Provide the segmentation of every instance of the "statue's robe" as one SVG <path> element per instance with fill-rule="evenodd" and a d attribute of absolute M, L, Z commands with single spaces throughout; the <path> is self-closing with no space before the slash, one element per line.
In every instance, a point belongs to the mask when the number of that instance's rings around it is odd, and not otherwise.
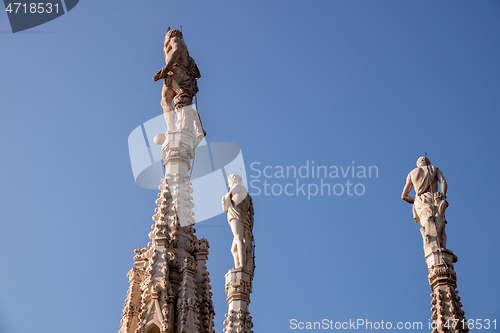
<path fill-rule="evenodd" d="M 432 186 L 433 182 L 436 181 L 438 168 L 434 166 L 426 166 L 417 168 L 412 171 L 412 181 L 415 192 L 415 200 L 413 206 L 413 216 L 417 224 L 420 223 L 421 218 L 426 216 L 430 218 L 434 217 L 444 219 L 444 214 L 445 210 L 448 205 L 447 201 L 438 197 L 437 189 L 433 189 Z"/>
<path fill-rule="evenodd" d="M 223 209 L 227 212 L 228 220 L 229 225 L 233 219 L 235 219 L 242 223 L 244 231 L 243 241 L 245 245 L 246 251 L 246 262 L 242 265 L 248 270 L 253 271 L 254 264 L 253 259 L 253 227 L 254 221 L 253 214 L 254 216 L 252 197 L 248 194 L 240 203 L 236 205 L 232 198 L 224 197 L 223 200 Z M 228 198 L 230 201 L 229 203 Z"/>
<path fill-rule="evenodd" d="M 413 206 L 413 215 L 415 222 L 422 225 L 421 231 L 424 242 L 424 251 L 426 254 L 431 252 L 436 248 L 445 248 L 446 244 L 445 223 L 446 225 L 445 215 L 445 211 L 448 206 L 448 202 L 440 196 L 437 190 L 437 173 L 439 169 L 434 166 L 425 166 L 414 169 L 411 173 L 411 177 L 415 192 L 415 198 Z"/>
<path fill-rule="evenodd" d="M 188 55 L 188 62 L 186 66 L 180 63 L 176 63 L 174 64 L 171 72 L 165 77 L 164 84 L 165 86 L 174 90 L 176 94 L 174 97 L 174 102 L 175 108 L 180 108 L 186 106 L 191 105 L 193 98 L 198 91 L 197 81 L 201 76 L 200 72 L 193 58 Z"/>

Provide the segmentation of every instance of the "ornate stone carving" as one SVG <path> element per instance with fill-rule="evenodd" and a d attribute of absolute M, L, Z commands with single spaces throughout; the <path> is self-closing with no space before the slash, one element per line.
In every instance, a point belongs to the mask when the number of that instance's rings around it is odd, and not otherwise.
<path fill-rule="evenodd" d="M 212 295 L 211 291 L 209 273 L 206 267 L 206 262 L 208 254 L 209 245 L 207 239 L 201 239 L 194 245 L 195 257 L 197 269 L 194 279 L 196 280 L 198 300 L 200 304 L 200 310 L 199 314 L 201 327 L 203 332 L 208 332 L 213 333 L 215 332 L 213 328 L 214 308 L 212 301 Z"/>
<path fill-rule="evenodd" d="M 145 260 L 147 260 L 149 257 L 148 249 L 144 247 L 142 247 L 142 248 L 134 250 L 134 252 L 136 255 L 134 257 L 134 261 L 139 262 Z"/>
<path fill-rule="evenodd" d="M 226 319 L 224 321 L 225 328 L 223 330 L 224 332 L 229 333 L 253 333 L 253 327 L 252 318 L 249 311 L 245 311 L 240 309 L 236 310 L 230 310 L 228 314 L 225 315 Z"/>
<path fill-rule="evenodd" d="M 194 227 L 181 225 L 174 200 L 179 200 L 180 196 L 173 192 L 179 191 L 186 194 L 185 187 L 178 186 L 174 189 L 169 180 L 175 182 L 174 178 L 167 175 L 159 187 L 160 192 L 156 201 L 157 206 L 153 218 L 154 223 L 150 235 L 151 241 L 146 248 L 135 250 L 135 266 L 129 274 L 131 284 L 127 297 L 119 333 L 145 333 L 151 325 L 156 325 L 162 333 L 189 333 L 193 332 L 202 333 L 214 333 L 213 326 L 214 311 L 211 296 L 208 274 L 206 267 L 209 246 L 207 240 L 196 238 Z"/>
<path fill-rule="evenodd" d="M 177 302 L 178 316 L 178 325 L 177 333 L 184 333 L 199 332 L 201 328 L 200 325 L 200 303 L 197 294 L 197 288 L 194 277 L 196 273 L 196 263 L 192 257 L 186 258 L 181 266 L 182 280 L 180 295 Z"/>
<path fill-rule="evenodd" d="M 168 174 L 167 173 L 166 178 L 167 179 L 172 192 L 172 203 L 175 208 L 176 214 L 177 217 L 181 226 L 189 226 L 195 223 L 193 216 L 194 214 L 192 210 L 194 206 L 191 194 L 193 191 L 191 187 L 192 184 L 187 176 L 182 176 L 178 173 L 174 175 Z"/>
<path fill-rule="evenodd" d="M 252 291 L 252 274 L 243 268 L 235 268 L 237 269 L 232 269 L 225 275 L 226 281 L 225 287 L 228 303 L 230 303 L 235 300 L 245 301 L 246 303 L 250 303 L 250 294 Z"/>
<path fill-rule="evenodd" d="M 144 271 L 135 267 L 130 270 L 128 274 L 130 286 L 129 287 L 122 316 L 120 333 L 133 333 L 137 327 L 139 320 L 141 297 L 140 285 L 141 281 L 144 277 Z M 143 250 L 141 249 L 136 251 Z"/>
<path fill-rule="evenodd" d="M 159 209 L 163 211 L 170 209 L 174 209 L 176 213 L 175 215 L 181 226 L 187 226 L 195 223 L 192 210 L 194 206 L 191 195 L 192 190 L 188 172 L 191 168 L 191 161 L 194 156 L 194 149 L 199 142 L 201 137 L 193 135 L 192 124 L 189 130 L 189 126 L 159 134 L 154 139 L 155 143 L 162 145 L 162 154 L 164 161 L 164 167 L 166 173 L 164 183 L 159 187 L 163 190 L 164 186 L 168 190 L 156 201 L 163 204 Z M 179 121 L 184 125 L 184 116 L 190 112 L 185 111 Z M 157 214 L 153 217 L 154 222 L 161 218 L 161 215 Z M 170 206 L 165 203 L 167 198 L 173 198 L 167 202 L 172 205 Z M 182 109 L 188 109 L 191 107 L 186 107 Z"/>
<path fill-rule="evenodd" d="M 431 309 L 432 313 L 431 318 L 433 322 L 432 325 L 433 328 L 432 333 L 464 333 L 469 331 L 466 318 L 464 316 L 464 312 L 461 308 L 462 304 L 458 295 L 458 291 L 451 287 L 442 285 L 444 286 L 436 289 L 431 295 L 432 299 L 431 302 L 432 306 Z"/>

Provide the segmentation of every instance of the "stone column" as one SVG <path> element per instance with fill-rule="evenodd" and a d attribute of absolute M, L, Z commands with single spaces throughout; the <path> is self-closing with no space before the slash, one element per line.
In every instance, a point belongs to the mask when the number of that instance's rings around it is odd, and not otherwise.
<path fill-rule="evenodd" d="M 214 331 L 213 327 L 214 309 L 212 298 L 209 274 L 207 270 L 206 263 L 208 259 L 208 253 L 209 245 L 207 239 L 202 239 L 195 245 L 196 251 L 194 254 L 196 259 L 198 269 L 196 278 L 197 290 L 197 294 L 201 297 L 200 314 L 200 324 L 203 329 L 203 332 L 212 332 Z"/>
<path fill-rule="evenodd" d="M 189 180 L 189 172 L 191 168 L 191 161 L 194 157 L 194 150 L 202 137 L 196 137 L 194 131 L 194 125 L 199 117 L 193 105 L 174 110 L 177 115 L 177 128 L 170 129 L 165 133 L 158 134 L 154 139 L 155 143 L 162 145 L 162 155 L 164 162 L 165 175 L 172 197 L 172 202 L 178 217 L 181 227 L 191 225 L 195 223 L 192 210 L 194 206 L 191 195 L 192 191 L 191 184 Z"/>
<path fill-rule="evenodd" d="M 138 325 L 139 319 L 139 313 L 141 301 L 141 293 L 140 284 L 142 280 L 143 271 L 137 267 L 133 267 L 127 275 L 129 277 L 129 281 L 130 285 L 128 290 L 122 317 L 119 333 L 134 333 Z"/>
<path fill-rule="evenodd" d="M 437 251 L 432 252 L 426 256 L 426 261 L 429 273 L 428 278 L 430 286 L 433 292 L 431 293 L 432 314 L 431 318 L 433 321 L 432 325 L 433 329 L 432 333 L 460 333 L 469 331 L 458 293 L 457 286 L 457 279 L 453 264 L 457 262 L 457 256 L 451 251 L 443 248 Z"/>
<path fill-rule="evenodd" d="M 224 322 L 225 327 L 223 331 L 227 333 L 252 333 L 253 323 L 248 308 L 250 301 L 250 294 L 252 291 L 252 287 L 253 273 L 243 268 L 234 268 L 229 270 L 225 277 L 225 288 L 227 297 L 227 301 L 229 306 L 228 313 Z"/>

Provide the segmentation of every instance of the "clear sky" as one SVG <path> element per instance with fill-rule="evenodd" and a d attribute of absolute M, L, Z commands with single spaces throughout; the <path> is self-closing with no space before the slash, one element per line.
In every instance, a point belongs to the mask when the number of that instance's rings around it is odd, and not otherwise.
<path fill-rule="evenodd" d="M 431 300 L 419 226 L 413 221 L 411 206 L 400 199 L 406 176 L 424 152 L 443 172 L 449 184 L 447 219 L 448 248 L 460 258 L 455 268 L 466 319 L 495 319 L 500 327 L 498 180 L 500 126 L 500 2 L 491 0 L 267 1 L 81 1 L 72 11 L 44 25 L 13 35 L 5 12 L 0 14 L 0 145 L 1 149 L 0 178 L 0 333 L 57 333 L 118 332 L 128 285 L 127 273 L 133 264 L 134 249 L 147 245 L 157 191 L 138 188 L 134 183 L 127 145 L 128 136 L 135 127 L 160 114 L 161 84 L 151 78 L 164 64 L 162 45 L 167 26 L 183 28 L 185 40 L 200 69 L 198 108 L 210 141 L 237 143 L 243 153 L 255 206 L 256 269 L 251 306 L 255 332 L 294 332 L 289 321 L 354 320 L 423 322 L 425 333 L 430 316 Z M 196 225 L 198 237 L 206 237 L 211 245 L 208 265 L 216 314 L 216 331 L 220 333 L 227 308 L 223 276 L 232 265 L 230 250 L 232 235 L 224 214 Z M 371 177 L 276 178 L 276 166 L 301 166 L 313 163 L 317 166 L 376 166 L 379 172 Z M 337 184 L 337 194 L 348 181 L 364 194 L 304 196 L 300 191 L 292 192 L 296 184 Z M 275 192 L 289 184 L 289 195 L 264 195 L 263 180 L 274 186 Z M 269 178 L 258 174 L 267 166 Z"/>

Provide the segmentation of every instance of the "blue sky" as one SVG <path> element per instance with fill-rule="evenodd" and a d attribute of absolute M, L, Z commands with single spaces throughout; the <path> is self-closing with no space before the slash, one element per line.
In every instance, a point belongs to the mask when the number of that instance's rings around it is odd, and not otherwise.
<path fill-rule="evenodd" d="M 0 331 L 9 333 L 40 332 L 117 332 L 128 286 L 126 274 L 133 264 L 133 250 L 147 244 L 157 192 L 135 186 L 128 153 L 127 137 L 134 128 L 160 114 L 161 85 L 151 78 L 164 64 L 162 45 L 167 26 L 183 26 L 185 40 L 200 69 L 198 108 L 210 141 L 237 143 L 242 149 L 249 178 L 258 174 L 249 165 L 300 167 L 308 162 L 328 166 L 378 166 L 378 177 L 349 180 L 364 185 L 364 195 L 270 196 L 254 195 L 257 267 L 250 308 L 256 332 L 293 332 L 289 321 L 354 320 L 423 322 L 425 328 L 430 317 L 431 300 L 419 226 L 412 219 L 411 206 L 400 199 L 406 176 L 424 152 L 443 172 L 449 184 L 447 219 L 448 248 L 460 258 L 455 268 L 466 319 L 500 319 L 499 289 L 500 250 L 497 202 L 500 126 L 500 1 L 432 1 L 188 1 L 81 1 L 70 13 L 38 27 L 12 35 L 6 13 L 0 13 L 0 111 L 1 182 L 0 191 Z M 209 268 L 216 315 L 216 331 L 220 332 L 227 308 L 223 276 L 232 265 L 230 247 L 232 236 L 224 214 L 197 224 L 197 234 L 210 240 Z M 297 180 L 272 178 L 267 181 L 282 187 Z M 346 179 L 326 179 L 330 184 L 345 183 Z M 310 184 L 320 179 L 299 179 Z"/>

